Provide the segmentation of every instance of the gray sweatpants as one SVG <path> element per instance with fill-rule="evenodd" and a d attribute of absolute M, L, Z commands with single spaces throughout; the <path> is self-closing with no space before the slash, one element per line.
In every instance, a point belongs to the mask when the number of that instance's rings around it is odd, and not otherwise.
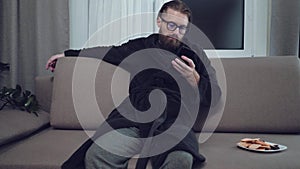
<path fill-rule="evenodd" d="M 128 166 L 128 162 L 130 158 L 139 153 L 142 147 L 141 140 L 137 139 L 139 136 L 139 129 L 132 127 L 130 128 L 124 128 L 109 132 L 98 138 L 95 141 L 87 151 L 85 159 L 85 163 L 86 169 L 126 169 Z M 183 169 L 191 169 L 193 162 L 193 157 L 190 153 L 182 151 L 174 151 L 169 154 L 160 169 L 174 169 L 178 168 Z M 129 136 L 124 138 L 124 135 Z"/>

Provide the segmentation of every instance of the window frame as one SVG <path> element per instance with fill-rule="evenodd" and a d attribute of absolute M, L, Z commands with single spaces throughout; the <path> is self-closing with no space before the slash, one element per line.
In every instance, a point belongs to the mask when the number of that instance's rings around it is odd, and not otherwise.
<path fill-rule="evenodd" d="M 269 20 L 270 13 L 269 9 L 271 1 L 269 0 L 245 0 L 244 15 L 244 49 L 222 50 L 205 50 L 206 54 L 211 58 L 217 57 L 224 58 L 247 57 L 257 57 L 268 56 L 269 42 L 269 36 L 270 18 Z"/>

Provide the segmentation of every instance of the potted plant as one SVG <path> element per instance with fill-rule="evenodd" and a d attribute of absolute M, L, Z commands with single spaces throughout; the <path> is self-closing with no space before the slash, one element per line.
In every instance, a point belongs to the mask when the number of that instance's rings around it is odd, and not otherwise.
<path fill-rule="evenodd" d="M 14 109 L 18 108 L 18 109 L 29 112 L 29 113 L 33 113 L 37 116 L 38 116 L 37 112 L 39 108 L 39 105 L 35 95 L 31 94 L 31 92 L 27 90 L 23 91 L 21 86 L 20 85 L 16 85 L 16 88 L 10 88 L 4 87 L 1 89 L 0 90 L 0 112 L 4 107 L 8 106 Z M 0 61 L 0 73 L 2 73 L 4 71 L 9 71 L 10 67 L 9 64 L 1 63 Z"/>

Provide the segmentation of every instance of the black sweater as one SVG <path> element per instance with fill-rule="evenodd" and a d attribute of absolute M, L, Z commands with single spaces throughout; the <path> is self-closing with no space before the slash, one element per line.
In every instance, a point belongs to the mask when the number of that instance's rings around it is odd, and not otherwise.
<path fill-rule="evenodd" d="M 178 48 L 174 49 L 167 48 L 160 44 L 158 34 L 153 34 L 146 38 L 141 38 L 130 41 L 118 47 L 106 48 L 99 47 L 80 50 L 69 50 L 65 51 L 65 56 L 75 56 L 92 57 L 101 59 L 112 64 L 120 66 L 129 72 L 131 76 L 129 91 L 129 97 L 124 100 L 122 104 L 111 112 L 105 123 L 101 125 L 93 137 L 87 141 L 63 164 L 62 169 L 84 169 L 84 157 L 87 150 L 96 138 L 113 129 L 128 127 L 136 127 L 140 129 L 142 138 L 146 138 L 160 135 L 164 133 L 169 129 L 176 126 L 176 133 L 172 132 L 168 133 L 170 137 L 162 137 L 158 142 L 154 139 L 148 141 L 142 153 L 143 158 L 139 159 L 136 168 L 141 169 L 145 168 L 149 154 L 154 169 L 159 168 L 162 164 L 168 154 L 173 151 L 180 150 L 186 151 L 192 154 L 194 158 L 194 164 L 201 163 L 205 161 L 204 157 L 198 153 L 198 143 L 192 128 L 194 122 L 197 116 L 205 118 L 211 105 L 217 102 L 221 93 L 216 80 L 215 72 L 204 52 L 200 49 L 196 52 L 192 51 L 189 46 L 182 44 Z M 182 55 L 187 55 L 195 64 L 195 68 L 200 76 L 200 80 L 197 89 L 193 88 L 171 65 L 172 60 Z M 158 118 L 150 122 L 139 121 L 141 118 L 140 114 L 150 110 L 154 111 L 161 106 L 152 107 L 148 97 L 154 89 L 159 89 L 164 92 L 165 97 L 158 95 L 152 101 L 156 104 L 160 104 L 166 98 L 165 108 Z M 176 143 L 166 151 L 157 155 L 155 153 L 163 143 L 168 144 Z M 212 101 L 212 90 L 216 90 L 216 99 Z M 180 118 L 179 122 L 175 120 Z M 169 141 L 174 139 L 175 142 Z"/>

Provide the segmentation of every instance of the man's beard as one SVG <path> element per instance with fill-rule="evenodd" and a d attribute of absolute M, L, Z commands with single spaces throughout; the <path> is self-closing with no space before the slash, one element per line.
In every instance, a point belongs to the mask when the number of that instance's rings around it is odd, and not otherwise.
<path fill-rule="evenodd" d="M 177 39 L 179 39 L 177 35 L 174 34 L 166 36 L 166 35 L 159 34 L 159 40 L 161 44 L 162 44 L 164 48 L 171 49 L 176 49 L 180 46 L 181 42 Z"/>

